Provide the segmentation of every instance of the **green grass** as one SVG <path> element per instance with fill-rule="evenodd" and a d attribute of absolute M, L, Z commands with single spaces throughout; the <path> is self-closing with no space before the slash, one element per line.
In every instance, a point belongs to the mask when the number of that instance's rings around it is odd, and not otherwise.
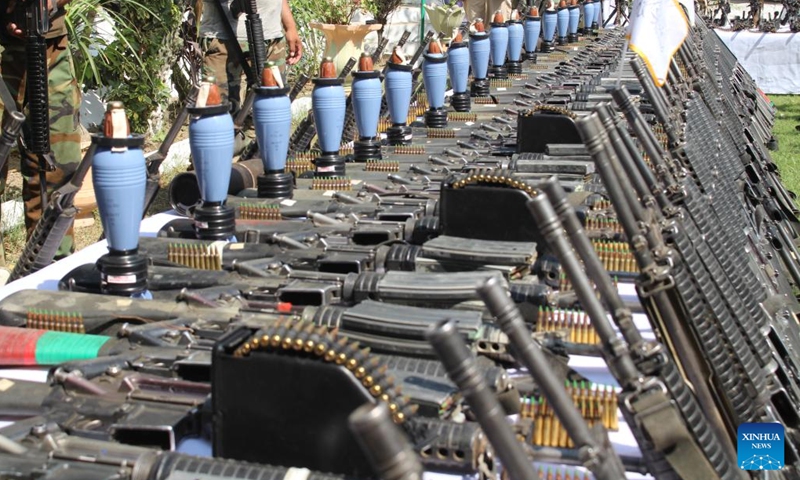
<path fill-rule="evenodd" d="M 800 194 L 800 133 L 794 127 L 800 124 L 800 95 L 770 95 L 770 99 L 776 107 L 777 111 L 773 133 L 779 143 L 779 150 L 771 152 L 772 158 L 778 166 L 782 180 L 787 189 L 796 193 Z M 795 203 L 800 204 L 796 199 Z"/>

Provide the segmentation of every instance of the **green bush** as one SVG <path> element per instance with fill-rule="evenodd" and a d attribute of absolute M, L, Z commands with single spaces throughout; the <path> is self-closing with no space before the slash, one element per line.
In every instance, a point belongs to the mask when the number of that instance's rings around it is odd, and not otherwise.
<path fill-rule="evenodd" d="M 298 33 L 303 43 L 304 52 L 301 61 L 289 70 L 290 77 L 289 82 L 293 82 L 295 77 L 301 74 L 305 74 L 312 77 L 316 76 L 325 48 L 325 42 L 324 35 L 318 30 L 309 27 L 310 22 L 318 22 L 324 10 L 326 10 L 328 4 L 324 1 L 316 0 L 290 0 L 291 9 L 298 29 Z"/>
<path fill-rule="evenodd" d="M 182 0 L 149 0 L 142 2 L 135 0 L 73 0 L 68 7 L 67 21 L 79 80 L 87 88 L 104 87 L 104 100 L 110 101 L 117 100 L 125 104 L 133 132 L 145 132 L 150 129 L 148 121 L 152 113 L 160 107 L 166 106 L 170 92 L 170 86 L 166 84 L 164 74 L 176 61 L 178 52 L 182 46 L 178 34 L 182 19 Z M 107 41 L 96 34 L 94 26 L 99 20 L 106 20 L 113 24 L 113 40 Z"/>

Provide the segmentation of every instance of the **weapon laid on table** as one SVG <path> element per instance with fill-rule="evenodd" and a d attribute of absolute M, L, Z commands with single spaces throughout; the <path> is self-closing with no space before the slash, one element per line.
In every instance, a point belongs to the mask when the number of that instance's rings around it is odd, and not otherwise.
<path fill-rule="evenodd" d="M 51 264 L 61 243 L 72 224 L 75 216 L 78 211 L 74 204 L 75 197 L 80 190 L 93 158 L 96 146 L 93 142 L 67 184 L 54 191 L 49 202 L 44 209 L 32 235 L 27 242 L 24 249 L 9 278 L 10 282 L 19 279 L 37 271 Z"/>
<path fill-rule="evenodd" d="M 705 266 L 712 283 L 717 286 L 723 307 L 715 310 L 721 326 L 729 325 L 740 330 L 745 345 L 740 344 L 739 353 L 748 365 L 753 359 L 764 370 L 770 396 L 776 412 L 788 429 L 798 426 L 797 408 L 789 405 L 797 405 L 800 392 L 789 371 L 796 371 L 796 365 L 791 356 L 769 355 L 773 348 L 793 350 L 798 341 L 798 333 L 796 328 L 787 327 L 777 322 L 770 328 L 781 332 L 771 345 L 768 339 L 762 332 L 772 323 L 760 305 L 764 298 L 759 299 L 760 281 L 751 286 L 743 277 L 755 276 L 735 260 L 736 250 L 731 251 L 726 230 L 713 227 L 722 225 L 722 221 L 714 215 L 715 211 L 705 204 L 706 197 L 699 193 L 693 181 L 685 177 L 679 185 L 667 178 L 667 189 L 660 186 L 637 152 L 620 152 L 618 159 L 622 168 L 631 179 L 631 183 L 640 195 L 654 194 L 663 211 L 670 214 L 669 218 L 682 228 L 672 228 L 671 238 L 684 235 L 697 251 L 701 265 Z M 670 170 L 658 154 L 650 157 L 661 177 L 667 177 Z M 677 201 L 673 204 L 666 198 L 665 191 L 671 191 Z M 685 242 L 677 241 L 678 249 L 683 254 Z M 682 209 L 689 215 L 679 215 Z M 623 138 L 628 133 L 620 130 Z M 749 349 L 753 356 L 746 355 Z M 703 293 L 711 299 L 710 293 Z"/>
<path fill-rule="evenodd" d="M 316 126 L 313 115 L 313 110 L 309 110 L 307 115 L 295 129 L 290 140 L 289 154 L 290 156 L 298 153 L 308 151 L 316 134 Z M 338 76 L 339 80 L 347 77 L 358 61 L 355 57 L 351 57 Z"/>
<path fill-rule="evenodd" d="M 614 178 L 626 178 L 629 173 L 634 190 L 622 193 L 616 188 L 609 188 L 608 193 L 615 197 L 614 204 L 631 242 L 647 243 L 660 258 L 671 257 L 669 266 L 658 267 L 662 272 L 655 286 L 645 286 L 647 294 L 639 293 L 646 308 L 658 308 L 650 317 L 656 319 L 671 319 L 661 328 L 669 332 L 671 346 L 681 353 L 675 357 L 682 361 L 687 360 L 694 365 L 683 368 L 687 377 L 697 376 L 693 383 L 707 382 L 711 377 L 713 387 L 719 392 L 725 392 L 722 400 L 717 392 L 713 400 L 717 407 L 703 405 L 709 415 L 719 412 L 732 436 L 737 423 L 743 418 L 779 418 L 792 431 L 797 423 L 796 415 L 786 403 L 781 381 L 770 371 L 759 368 L 765 360 L 760 352 L 753 352 L 746 342 L 756 340 L 726 309 L 724 284 L 717 284 L 718 273 L 713 273 L 712 253 L 702 250 L 704 245 L 696 233 L 692 233 L 693 222 L 681 222 L 679 218 L 671 219 L 668 223 L 662 220 L 664 239 L 658 229 L 650 227 L 645 230 L 643 237 L 629 221 L 648 223 L 661 219 L 641 207 L 634 195 L 648 196 L 647 190 L 641 191 L 643 181 L 635 170 L 623 168 L 615 154 L 610 152 L 604 156 L 594 156 L 604 181 L 614 183 Z M 602 127 L 588 125 L 596 120 L 593 113 L 578 123 L 594 154 L 596 136 Z M 642 271 L 652 275 L 657 272 L 651 260 L 637 255 L 637 261 L 650 260 L 650 266 L 642 265 Z M 679 317 L 673 316 L 672 309 L 681 309 L 685 326 L 669 325 L 672 320 L 680 322 Z M 693 334 L 688 343 L 681 339 L 684 329 Z M 669 303 L 669 305 L 647 303 L 652 299 Z M 792 447 L 787 453 L 793 460 L 797 456 Z M 656 298 L 662 293 L 673 297 L 668 299 Z M 709 360 L 702 360 L 696 352 L 701 352 Z M 667 250 L 665 239 L 674 250 Z"/>
<path fill-rule="evenodd" d="M 34 417 L 0 430 L 0 443 L 3 447 L 0 453 L 0 477 L 24 480 L 33 480 L 44 477 L 52 479 L 115 480 L 168 480 L 178 478 L 215 478 L 221 480 L 233 480 L 242 478 L 275 479 L 292 478 L 298 476 L 308 480 L 344 480 L 344 476 L 315 472 L 300 468 L 264 465 L 221 459 L 200 457 L 174 452 L 162 451 L 158 448 L 148 448 L 68 435 L 62 429 L 40 417 Z"/>
<path fill-rule="evenodd" d="M 56 167 L 50 144 L 50 112 L 48 78 L 49 66 L 45 36 L 50 27 L 48 0 L 31 0 L 27 6 L 26 15 L 26 33 L 25 40 L 26 68 L 27 72 L 25 88 L 29 112 L 27 135 L 25 141 L 27 150 L 37 156 L 39 164 L 39 175 L 41 203 L 42 208 L 48 204 L 47 184 L 46 173 L 54 171 Z"/>
<path fill-rule="evenodd" d="M 458 333 L 454 322 L 444 319 L 428 331 L 428 338 L 441 361 L 447 370 L 453 382 L 459 387 L 482 427 L 496 453 L 500 458 L 511 479 L 524 479 L 535 478 L 536 475 L 531 462 L 509 426 L 495 397 L 491 395 L 485 382 L 478 372 L 474 358 Z"/>
<path fill-rule="evenodd" d="M 673 399 L 676 399 L 675 405 L 680 408 L 685 419 L 696 419 L 704 417 L 707 421 L 687 420 L 686 424 L 693 434 L 709 459 L 719 459 L 723 464 L 714 464 L 716 469 L 723 477 L 727 475 L 724 470 L 725 462 L 731 465 L 735 455 L 726 430 L 719 415 L 715 410 L 712 393 L 706 383 L 693 383 L 694 394 L 689 390 L 689 386 L 681 374 L 680 366 L 663 346 L 654 342 L 646 342 L 631 320 L 631 313 L 624 303 L 593 249 L 572 206 L 568 202 L 563 190 L 556 181 L 546 181 L 542 188 L 552 203 L 577 254 L 583 262 L 587 274 L 595 285 L 611 316 L 631 350 L 631 355 L 638 369 L 645 375 L 650 375 L 657 378 L 662 382 Z M 690 369 L 695 367 L 687 357 L 683 363 Z M 721 448 L 726 455 L 715 453 Z M 695 379 L 689 374 L 690 380 Z M 657 319 L 654 324 L 659 325 Z"/>
<path fill-rule="evenodd" d="M 392 421 L 387 406 L 383 404 L 375 404 L 367 403 L 353 412 L 349 418 L 349 425 L 366 456 L 381 480 L 422 480 L 423 474 L 423 467 L 408 441 L 396 425 Z"/>
<path fill-rule="evenodd" d="M 562 265 L 572 280 L 582 304 L 587 310 L 600 336 L 609 368 L 623 388 L 619 404 L 628 424 L 633 430 L 651 474 L 658 478 L 672 478 L 677 475 L 684 479 L 698 475 L 702 478 L 740 478 L 732 466 L 734 456 L 730 454 L 725 458 L 720 441 L 727 437 L 715 438 L 707 431 L 708 424 L 698 424 L 702 414 L 691 400 L 691 392 L 673 376 L 663 378 L 647 376 L 638 367 L 625 342 L 617 337 L 575 253 L 562 232 L 562 226 L 543 194 L 528 203 L 550 243 L 557 252 Z M 646 360 L 640 357 L 638 363 L 652 369 L 661 367 L 666 363 L 659 356 L 659 350 L 645 344 L 633 325 L 628 322 L 624 309 L 611 313 L 620 321 L 626 337 L 636 342 L 638 351 L 648 354 Z M 594 278 L 604 284 L 604 298 L 609 299 L 617 306 L 622 305 L 614 288 L 594 253 L 585 248 L 588 241 L 584 234 L 581 258 L 588 259 L 593 272 L 600 273 Z M 483 290 L 493 292 L 494 312 L 501 311 L 500 305 L 506 303 L 508 311 L 515 309 L 504 297 L 502 290 L 489 286 Z M 576 239 L 580 230 L 575 230 L 577 218 L 573 216 L 570 229 Z M 548 186 L 552 196 L 557 196 L 557 183 L 550 181 Z M 566 216 L 566 200 L 562 196 L 561 208 Z M 668 435 L 664 432 L 668 424 L 672 430 Z M 663 381 L 669 381 L 669 388 Z"/>
<path fill-rule="evenodd" d="M 203 407 L 207 401 L 212 388 L 207 384 L 128 371 L 122 362 L 104 362 L 105 371 L 55 369 L 50 376 L 51 384 L 14 380 L 6 383 L 8 388 L 0 400 L 0 414 L 14 416 L 37 415 L 69 432 L 71 436 L 118 442 L 138 446 L 174 450 L 184 438 L 201 436 Z"/>

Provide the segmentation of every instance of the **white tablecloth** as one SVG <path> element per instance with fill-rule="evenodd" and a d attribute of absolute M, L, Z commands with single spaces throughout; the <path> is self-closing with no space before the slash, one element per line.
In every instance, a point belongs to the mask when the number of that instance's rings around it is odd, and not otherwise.
<path fill-rule="evenodd" d="M 735 32 L 717 28 L 716 33 L 735 55 L 744 68 L 754 79 L 761 90 L 768 94 L 800 94 L 800 36 L 788 31 L 780 31 L 776 33 L 766 33 L 755 31 L 741 31 Z"/>
<path fill-rule="evenodd" d="M 10 284 L 0 289 L 0 300 L 15 292 L 26 289 L 57 290 L 59 279 L 73 269 L 84 264 L 91 263 L 107 252 L 106 241 L 100 241 L 42 270 Z M 617 385 L 614 379 L 609 373 L 604 361 L 598 358 L 573 356 L 568 365 L 593 382 L 611 385 Z M 610 440 L 619 454 L 627 456 L 640 456 L 639 449 L 629 428 L 620 416 L 620 431 L 609 433 Z M 0 378 L 18 379 L 41 382 L 46 381 L 46 370 L 38 368 L 26 369 L 0 369 Z M 141 223 L 140 230 L 142 236 L 154 236 L 162 226 L 177 217 L 171 213 L 162 213 L 146 219 Z M 646 337 L 652 338 L 652 333 L 646 316 L 642 314 L 634 314 L 634 321 Z M 637 296 L 631 284 L 620 284 L 619 289 L 623 298 L 628 299 Z M 455 480 L 461 478 L 447 475 L 425 473 L 426 480 Z M 631 473 L 627 475 L 629 480 L 647 480 L 653 477 Z M 11 423 L 0 418 L 0 428 Z"/>

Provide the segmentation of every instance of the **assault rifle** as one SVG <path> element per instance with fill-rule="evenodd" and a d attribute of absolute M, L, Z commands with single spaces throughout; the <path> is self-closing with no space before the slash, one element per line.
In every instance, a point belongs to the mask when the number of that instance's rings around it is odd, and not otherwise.
<path fill-rule="evenodd" d="M 203 458 L 175 452 L 163 451 L 159 448 L 149 448 L 69 435 L 63 429 L 41 417 L 34 417 L 0 430 L 0 437 L 5 447 L 0 456 L 0 477 L 11 477 L 23 480 L 33 480 L 43 475 L 49 478 L 79 478 L 83 480 L 105 480 L 111 478 L 122 480 L 137 480 L 145 478 L 153 480 L 165 480 L 186 476 L 196 478 L 204 476 L 201 472 L 216 472 L 214 477 L 225 480 L 234 480 L 244 475 L 248 478 L 284 478 L 299 471 L 310 480 L 344 480 L 343 476 L 285 467 L 264 465 L 212 458 Z"/>
<path fill-rule="evenodd" d="M 631 312 L 627 309 L 594 251 L 573 209 L 557 182 L 550 180 L 544 184 L 543 188 L 558 215 L 572 245 L 570 250 L 562 248 L 559 256 L 568 258 L 569 266 L 562 260 L 572 279 L 578 277 L 577 292 L 593 307 L 586 307 L 597 315 L 602 311 L 595 298 L 586 297 L 586 287 L 589 280 L 595 285 L 611 316 L 623 337 L 624 343 L 606 326 L 599 325 L 595 327 L 604 338 L 603 343 L 607 362 L 618 381 L 628 393 L 622 396 L 620 406 L 629 424 L 641 425 L 642 430 L 663 428 L 659 423 L 656 428 L 646 414 L 638 414 L 630 408 L 640 402 L 670 403 L 671 414 L 681 418 L 675 423 L 669 423 L 676 429 L 681 429 L 684 444 L 697 456 L 705 456 L 719 478 L 736 478 L 731 467 L 734 458 L 732 445 L 717 415 L 705 414 L 666 350 L 658 343 L 645 341 L 632 322 Z M 654 445 L 650 439 L 656 438 L 642 431 L 633 430 L 653 475 L 660 479 L 659 469 L 675 463 L 672 446 L 662 444 Z M 653 385 L 658 381 L 665 387 L 666 398 L 647 397 L 648 385 Z M 572 250 L 579 256 L 586 270 L 585 274 L 575 268 Z M 707 401 L 710 393 L 704 385 L 695 391 Z M 607 323 L 604 314 L 592 322 L 597 324 Z M 551 235 L 561 237 L 560 230 L 555 230 Z M 662 473 L 668 476 L 673 467 Z M 703 460 L 697 460 L 700 465 L 707 465 Z M 563 245 L 565 241 L 557 240 L 558 245 Z M 625 351 L 625 343 L 631 350 Z"/>
<path fill-rule="evenodd" d="M 664 222 L 658 213 L 643 209 L 636 198 L 612 187 L 617 178 L 627 178 L 637 194 L 646 199 L 650 194 L 647 181 L 640 174 L 645 168 L 625 167 L 630 158 L 610 151 L 595 158 L 623 225 L 637 221 L 644 224 L 660 220 L 667 228 L 648 228 L 644 237 L 650 245 L 650 249 L 661 258 L 672 256 L 670 267 L 656 266 L 652 257 L 639 256 L 640 267 L 651 279 L 640 284 L 640 289 L 657 295 L 643 294 L 642 299 L 647 309 L 656 308 L 660 319 L 679 319 L 672 314 L 673 308 L 688 310 L 683 315 L 697 345 L 681 340 L 683 327 L 669 324 L 671 320 L 661 327 L 671 332 L 677 358 L 692 363 L 683 370 L 691 378 L 699 371 L 710 369 L 718 390 L 726 392 L 726 401 L 717 403 L 717 407 L 703 403 L 708 415 L 720 414 L 730 435 L 739 419 L 761 417 L 775 411 L 786 425 L 796 425 L 794 407 L 782 408 L 793 403 L 795 384 L 780 381 L 779 377 L 766 374 L 757 367 L 771 361 L 763 355 L 773 349 L 762 345 L 763 351 L 753 347 L 767 340 L 754 331 L 755 325 L 750 318 L 745 324 L 730 310 L 732 292 L 719 267 L 715 265 L 716 256 L 709 251 L 692 221 L 681 221 L 679 216 Z M 624 227 L 629 239 L 642 238 L 641 234 L 630 224 Z M 595 119 L 593 113 L 579 123 L 583 133 Z M 698 350 L 711 357 L 707 366 L 696 365 L 699 359 Z M 587 132 L 587 141 L 598 142 L 588 132 L 597 135 L 596 126 Z M 668 302 L 672 305 L 647 305 L 652 300 Z M 676 296 L 669 300 L 657 298 L 663 293 Z M 660 205 L 666 203 L 662 194 L 655 194 Z M 671 253 L 664 244 L 666 238 L 674 249 Z M 720 347 L 729 353 L 716 355 Z M 731 370 L 740 372 L 738 376 L 730 375 Z M 705 376 L 692 381 L 694 385 Z M 623 207 L 617 202 L 625 202 Z"/>
<path fill-rule="evenodd" d="M 95 149 L 95 142 L 86 153 L 71 177 L 69 182 L 55 191 L 44 209 L 32 235 L 28 240 L 9 278 L 10 282 L 19 279 L 37 271 L 51 264 L 61 243 L 72 224 L 78 210 L 74 205 L 74 200 L 81 187 L 91 165 Z"/>

